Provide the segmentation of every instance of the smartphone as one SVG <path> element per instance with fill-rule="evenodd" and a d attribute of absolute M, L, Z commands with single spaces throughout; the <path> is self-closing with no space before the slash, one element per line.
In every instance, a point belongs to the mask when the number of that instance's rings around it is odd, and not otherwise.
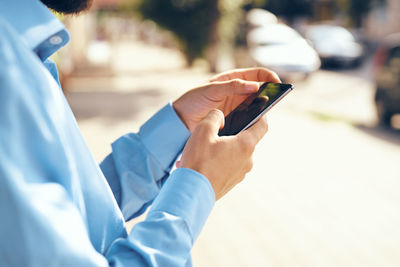
<path fill-rule="evenodd" d="M 245 100 L 241 104 L 225 117 L 225 124 L 224 128 L 219 131 L 218 136 L 224 136 L 235 135 L 245 130 L 251 126 L 264 114 L 269 110 L 293 89 L 293 85 L 289 84 L 267 82 L 262 84 L 258 92 L 250 96 Z"/>

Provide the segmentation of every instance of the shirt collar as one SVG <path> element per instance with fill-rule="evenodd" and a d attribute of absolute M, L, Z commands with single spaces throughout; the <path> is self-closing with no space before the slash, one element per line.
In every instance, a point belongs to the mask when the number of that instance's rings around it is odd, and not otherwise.
<path fill-rule="evenodd" d="M 54 53 L 69 41 L 69 35 L 64 26 L 50 11 L 49 9 L 38 0 L 8 0 L 6 4 L 0 4 L 0 17 L 3 17 L 16 31 L 29 48 L 37 54 L 43 61 Z"/>

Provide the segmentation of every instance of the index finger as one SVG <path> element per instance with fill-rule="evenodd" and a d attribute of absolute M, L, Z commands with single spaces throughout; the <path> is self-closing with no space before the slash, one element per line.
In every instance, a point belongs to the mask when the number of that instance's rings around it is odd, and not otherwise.
<path fill-rule="evenodd" d="M 257 67 L 256 68 L 238 69 L 225 72 L 218 75 L 212 78 L 211 81 L 225 81 L 235 79 L 240 79 L 249 81 L 266 82 L 272 82 L 281 83 L 281 81 L 276 73 L 272 71 L 265 68 Z"/>

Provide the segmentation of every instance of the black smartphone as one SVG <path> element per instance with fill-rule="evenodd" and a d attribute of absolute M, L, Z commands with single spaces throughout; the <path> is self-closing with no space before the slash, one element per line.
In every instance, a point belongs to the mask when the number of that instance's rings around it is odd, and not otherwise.
<path fill-rule="evenodd" d="M 293 85 L 289 84 L 267 82 L 262 84 L 258 92 L 250 96 L 244 101 L 241 104 L 225 117 L 225 124 L 224 128 L 219 131 L 218 136 L 224 136 L 235 135 L 245 130 L 255 123 L 258 119 L 270 109 L 286 95 L 293 89 Z"/>

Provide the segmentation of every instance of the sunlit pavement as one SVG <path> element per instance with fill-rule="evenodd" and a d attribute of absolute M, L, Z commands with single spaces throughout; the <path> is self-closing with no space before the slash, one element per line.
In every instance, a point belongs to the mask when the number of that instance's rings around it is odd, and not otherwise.
<path fill-rule="evenodd" d="M 245 180 L 225 197 L 217 203 L 202 233 L 193 250 L 194 264 L 199 267 L 236 266 L 400 266 L 400 132 L 387 130 L 376 127 L 372 83 L 348 72 L 344 74 L 327 71 L 318 71 L 307 80 L 295 82 L 295 90 L 268 113 L 269 132 L 257 147 L 254 158 L 254 167 Z M 110 150 L 109 144 L 120 135 L 137 129 L 152 113 L 187 90 L 206 81 L 210 76 L 200 68 L 184 69 L 181 56 L 172 50 L 161 49 L 139 44 L 115 46 L 113 66 L 118 72 L 115 77 L 75 77 L 67 83 L 67 94 L 85 137 L 96 158 L 100 161 Z"/>

